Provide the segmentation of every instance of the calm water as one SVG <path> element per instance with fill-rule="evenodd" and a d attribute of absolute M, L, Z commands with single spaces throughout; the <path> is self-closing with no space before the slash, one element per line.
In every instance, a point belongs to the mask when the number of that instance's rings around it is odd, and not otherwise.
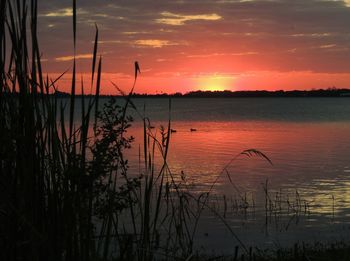
<path fill-rule="evenodd" d="M 239 157 L 227 167 L 228 174 L 224 173 L 219 179 L 214 189 L 218 204 L 222 204 L 224 194 L 228 203 L 226 220 L 245 244 L 266 247 L 273 247 L 277 245 L 289 245 L 299 241 L 315 242 L 320 240 L 326 242 L 338 239 L 347 239 L 350 234 L 350 98 L 240 98 L 236 99 L 214 98 L 176 98 L 171 100 L 171 127 L 177 131 L 171 135 L 169 162 L 170 168 L 175 175 L 180 175 L 181 171 L 185 173 L 189 183 L 194 183 L 193 190 L 200 192 L 207 191 L 217 176 L 234 156 L 247 149 L 257 149 L 266 154 L 273 161 L 273 166 L 261 157 Z M 207 212 L 201 221 L 198 237 L 200 246 L 214 248 L 218 252 L 230 252 L 237 243 L 216 216 Z M 152 132 L 157 133 L 160 126 L 166 124 L 169 117 L 169 100 L 162 98 L 148 98 L 133 100 L 142 113 L 144 106 L 154 128 Z M 273 214 L 266 219 L 264 208 L 265 200 L 264 185 L 267 181 L 272 202 L 278 202 L 278 194 L 285 205 L 281 207 L 283 211 L 292 207 L 296 202 L 300 210 L 286 215 L 280 218 Z M 132 171 L 138 171 L 139 149 L 142 144 L 142 125 L 140 120 L 135 114 L 135 122 L 129 133 L 136 137 L 133 148 L 128 154 Z M 249 203 L 255 207 L 245 212 L 243 208 L 237 210 L 233 207 L 240 203 L 243 194 Z M 227 174 L 234 184 L 230 184 Z M 191 132 L 194 127 L 197 131 Z"/>

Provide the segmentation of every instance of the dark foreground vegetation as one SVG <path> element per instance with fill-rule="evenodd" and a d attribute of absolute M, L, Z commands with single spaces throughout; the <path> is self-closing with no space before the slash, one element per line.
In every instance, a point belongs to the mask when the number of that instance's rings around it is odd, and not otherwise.
<path fill-rule="evenodd" d="M 143 146 L 140 150 L 140 173 L 129 174 L 128 162 L 123 153 L 132 146 L 133 138 L 126 133 L 133 120 L 128 114 L 128 110 L 135 109 L 131 99 L 139 72 L 139 66 L 135 62 L 135 81 L 129 94 L 124 96 L 125 101 L 121 106 L 113 97 L 103 106 L 99 106 L 102 59 L 98 57 L 98 28 L 96 32 L 92 63 L 91 82 L 76 79 L 76 64 L 74 59 L 72 70 L 72 83 L 68 103 L 59 99 L 60 95 L 48 95 L 55 92 L 60 78 L 52 79 L 44 74 L 40 58 L 41 54 L 37 36 L 37 0 L 23 1 L 1 0 L 0 5 L 0 233 L 0 260 L 155 260 L 193 260 L 214 259 L 197 254 L 194 245 L 199 220 L 204 209 L 209 209 L 222 222 L 227 225 L 224 218 L 207 204 L 214 184 L 207 193 L 192 194 L 184 176 L 177 177 L 172 174 L 167 165 L 167 157 L 171 134 L 171 121 L 159 131 L 159 138 L 151 131 L 149 118 L 138 112 L 144 124 L 144 137 Z M 230 260 L 271 260 L 267 252 L 262 255 L 255 249 L 248 248 L 235 234 L 231 228 L 227 226 L 237 247 L 236 254 Z M 296 249 L 292 255 L 282 250 L 276 254 L 276 260 L 309 260 L 296 258 L 311 258 L 319 253 L 329 253 L 328 248 L 322 248 L 311 255 L 305 250 Z M 81 92 L 80 117 L 74 118 L 76 107 L 76 89 Z M 265 155 L 255 150 L 246 150 L 238 155 L 262 157 L 269 161 Z M 76 1 L 73 0 L 73 16 L 74 50 L 76 39 Z M 94 90 L 95 96 L 84 96 L 85 85 Z M 344 246 L 331 257 L 341 257 L 348 249 Z M 266 188 L 266 210 L 268 205 L 268 193 Z M 156 167 L 156 159 L 161 167 Z"/>

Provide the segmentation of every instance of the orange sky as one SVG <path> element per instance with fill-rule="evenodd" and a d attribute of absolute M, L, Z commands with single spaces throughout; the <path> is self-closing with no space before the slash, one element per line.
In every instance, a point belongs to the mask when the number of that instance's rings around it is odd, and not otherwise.
<path fill-rule="evenodd" d="M 343 88 L 350 87 L 350 1 L 324 0 L 224 0 L 215 1 L 201 0 L 127 1 L 87 0 L 78 2 L 78 29 L 77 62 L 79 75 L 83 75 L 87 86 L 89 86 L 95 23 L 99 26 L 99 54 L 103 57 L 102 94 L 113 94 L 117 91 L 111 86 L 111 80 L 126 92 L 132 87 L 134 61 L 138 61 L 142 71 L 135 90 L 139 93 L 162 93 L 187 92 L 193 90 L 279 90 L 323 88 L 334 87 Z M 71 1 L 48 0 L 39 2 L 39 35 L 43 60 L 44 70 L 54 77 L 72 66 L 73 45 L 72 40 L 72 18 Z M 70 83 L 69 74 L 57 84 L 60 90 L 68 91 Z"/>

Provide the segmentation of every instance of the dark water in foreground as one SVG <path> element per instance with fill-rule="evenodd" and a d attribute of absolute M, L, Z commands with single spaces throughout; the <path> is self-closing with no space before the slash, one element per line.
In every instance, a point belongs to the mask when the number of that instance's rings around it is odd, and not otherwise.
<path fill-rule="evenodd" d="M 181 171 L 185 173 L 189 183 L 193 183 L 193 190 L 200 192 L 207 191 L 217 176 L 235 155 L 246 149 L 257 149 L 266 154 L 274 164 L 272 165 L 260 157 L 240 157 L 227 167 L 227 173 L 222 174 L 214 188 L 217 206 L 222 206 L 225 197 L 227 208 L 218 207 L 218 212 L 225 214 L 226 221 L 245 244 L 263 247 L 285 246 L 298 242 L 331 241 L 350 238 L 350 98 L 240 98 L 236 99 L 224 98 L 176 98 L 171 101 L 171 126 L 178 132 L 171 134 L 169 161 L 170 168 L 175 175 L 180 175 Z M 201 219 L 199 234 L 199 246 L 214 248 L 218 252 L 232 251 L 237 243 L 225 226 L 216 216 L 209 212 Z M 146 106 L 146 115 L 150 118 L 154 133 L 158 132 L 159 125 L 165 125 L 169 116 L 169 99 L 158 98 L 134 99 L 140 111 Z M 143 146 L 141 121 L 135 115 L 135 121 L 130 131 L 136 138 L 133 148 L 128 154 L 132 172 L 138 170 L 139 146 Z M 268 182 L 269 199 L 272 205 L 266 214 L 264 185 Z M 244 201 L 249 202 L 249 208 L 244 208 Z M 229 182 L 228 174 L 234 184 Z M 193 127 L 198 131 L 190 132 Z"/>

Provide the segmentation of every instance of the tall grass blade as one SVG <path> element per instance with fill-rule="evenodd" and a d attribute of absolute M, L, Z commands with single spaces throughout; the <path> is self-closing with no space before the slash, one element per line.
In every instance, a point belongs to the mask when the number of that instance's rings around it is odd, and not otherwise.
<path fill-rule="evenodd" d="M 258 150 L 254 149 L 247 149 L 249 150 L 244 150 L 244 151 L 240 153 L 240 155 L 244 155 L 248 157 L 256 156 L 260 157 L 264 159 L 272 165 L 273 165 L 272 161 L 262 152 Z"/>
<path fill-rule="evenodd" d="M 76 51 L 76 26 L 77 22 L 76 13 L 77 8 L 76 7 L 76 0 L 73 0 L 73 34 L 74 50 L 74 54 Z"/>
<path fill-rule="evenodd" d="M 98 39 L 98 33 L 99 33 L 97 25 L 95 24 L 96 31 L 95 36 L 94 48 L 93 52 L 92 69 L 91 82 L 91 86 L 93 86 L 95 72 L 96 60 L 97 55 Z"/>
<path fill-rule="evenodd" d="M 136 60 L 134 63 L 135 68 L 135 72 L 134 81 L 136 82 L 138 74 L 142 72 L 140 70 L 139 64 Z"/>
<path fill-rule="evenodd" d="M 69 129 L 69 135 L 70 139 L 71 139 L 73 131 L 74 116 L 75 104 L 75 98 L 76 80 L 76 63 L 75 58 L 74 56 L 73 67 L 72 78 L 70 98 L 70 112 Z"/>
<path fill-rule="evenodd" d="M 97 80 L 96 85 L 95 102 L 95 126 L 97 125 L 97 120 L 99 105 L 100 86 L 101 81 L 102 59 L 101 55 L 99 61 L 98 65 Z M 95 132 L 96 132 L 96 128 L 95 127 Z"/>

